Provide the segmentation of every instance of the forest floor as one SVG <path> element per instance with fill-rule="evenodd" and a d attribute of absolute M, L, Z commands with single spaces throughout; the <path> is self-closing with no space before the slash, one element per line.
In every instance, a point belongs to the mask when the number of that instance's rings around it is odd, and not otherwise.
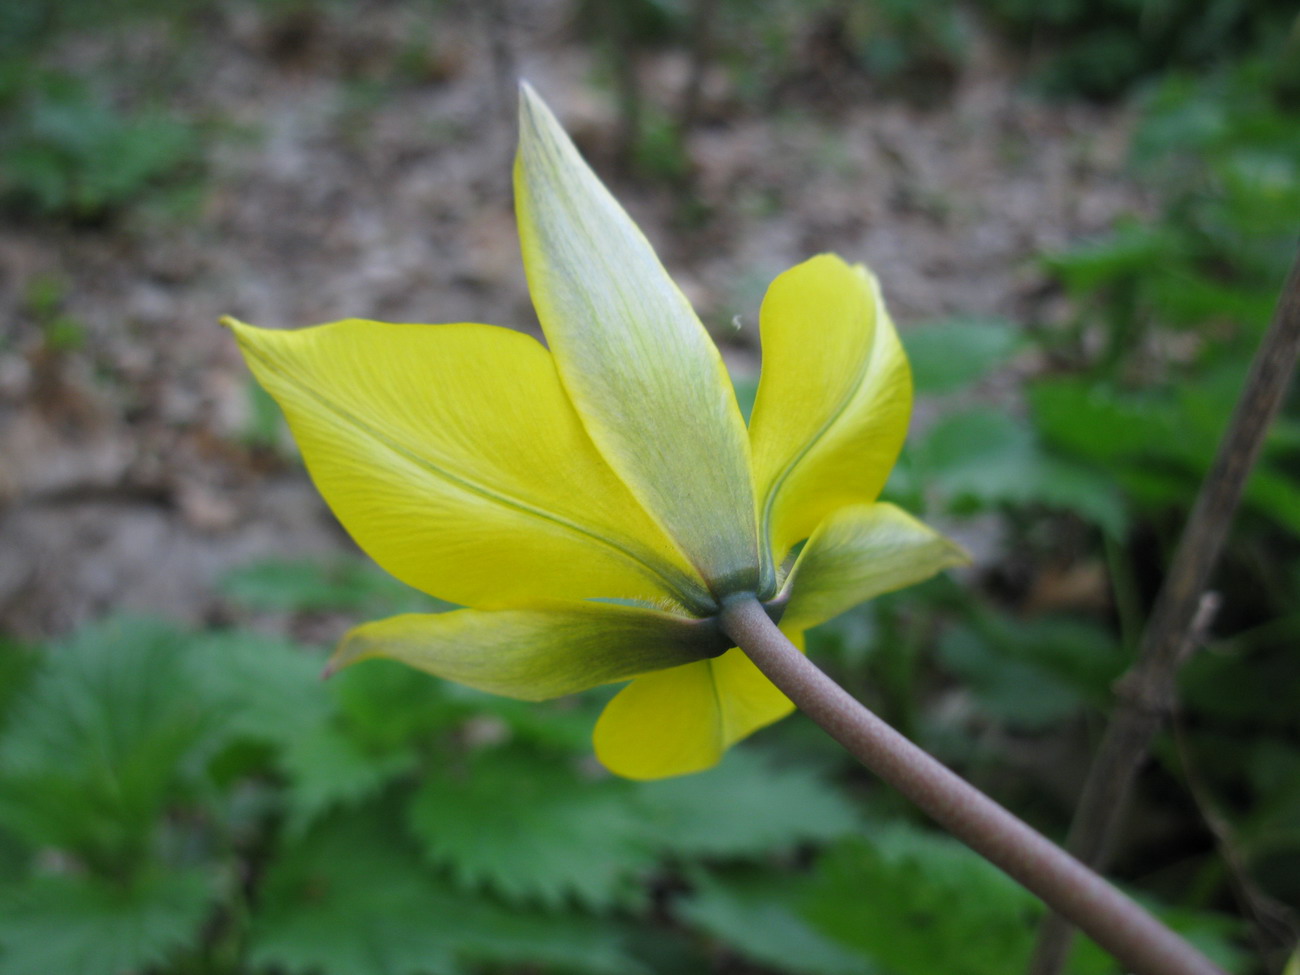
<path fill-rule="evenodd" d="M 514 69 L 534 83 L 603 174 L 613 173 L 615 102 L 567 4 L 546 3 L 506 28 L 510 62 L 502 62 L 500 26 L 462 14 L 425 25 L 407 8 L 379 6 L 362 18 L 234 7 L 205 24 L 174 84 L 171 101 L 208 131 L 200 200 L 185 216 L 140 210 L 90 228 L 26 218 L 0 228 L 0 632 L 41 639 L 112 611 L 158 612 L 183 621 L 219 621 L 227 611 L 215 581 L 234 567 L 269 558 L 313 557 L 349 546 L 284 441 L 274 442 L 231 336 L 216 323 L 222 313 L 271 327 L 293 327 L 350 317 L 419 322 L 484 321 L 536 330 L 520 262 L 509 188 L 513 93 L 502 72 Z M 945 99 L 921 108 L 820 67 L 816 50 L 803 53 L 807 71 L 761 111 L 741 99 L 721 72 L 708 79 L 700 121 L 681 146 L 689 165 L 689 191 L 643 175 L 610 179 L 739 372 L 757 369 L 757 308 L 766 284 L 780 270 L 827 249 L 875 269 L 901 331 L 927 320 L 997 316 L 1031 326 L 1058 320 L 1065 306 L 1037 262 L 1042 253 L 1103 231 L 1146 203 L 1123 175 L 1131 119 L 1123 109 L 1045 103 L 1024 89 L 1016 67 L 990 45 L 974 51 Z M 648 53 L 640 65 L 647 104 L 674 105 L 688 70 L 684 53 Z M 33 289 L 53 287 L 60 316 L 80 326 L 75 349 L 54 347 L 32 299 Z M 124 56 L 122 43 L 72 37 L 64 53 L 69 62 L 104 63 Z M 164 62 L 171 36 L 140 27 L 127 38 L 125 57 Z M 394 81 L 388 68 L 416 37 L 427 36 L 417 68 Z"/>

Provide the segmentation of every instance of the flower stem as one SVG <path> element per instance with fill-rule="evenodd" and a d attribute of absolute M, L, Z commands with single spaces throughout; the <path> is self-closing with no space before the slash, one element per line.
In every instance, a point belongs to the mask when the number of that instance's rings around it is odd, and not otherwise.
<path fill-rule="evenodd" d="M 793 646 L 752 596 L 729 600 L 720 615 L 724 629 L 762 672 L 802 710 L 865 765 L 906 796 L 951 833 L 1074 922 L 1135 975 L 1223 975 L 1222 970 L 1113 886 L 908 740 L 858 702 Z"/>

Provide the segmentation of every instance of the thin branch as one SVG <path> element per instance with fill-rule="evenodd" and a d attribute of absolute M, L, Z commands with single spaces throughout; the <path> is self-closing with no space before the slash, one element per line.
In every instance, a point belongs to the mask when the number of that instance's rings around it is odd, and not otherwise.
<path fill-rule="evenodd" d="M 725 605 L 720 617 L 725 631 L 774 684 L 853 755 L 966 844 L 1080 926 L 1136 975 L 1223 975 L 1221 970 L 1136 903 L 890 727 L 848 694 L 788 641 L 753 596 L 735 598 Z"/>
<path fill-rule="evenodd" d="M 1177 673 L 1194 628 L 1198 607 L 1220 555 L 1247 480 L 1263 446 L 1268 429 L 1281 406 L 1300 351 L 1300 255 L 1287 278 L 1271 324 L 1256 353 L 1240 399 L 1193 508 L 1146 627 L 1135 664 L 1115 685 L 1117 705 L 1086 781 L 1065 847 L 1083 862 L 1103 870 L 1139 768 L 1145 762 L 1151 742 L 1172 709 Z M 1051 915 L 1043 921 L 1028 975 L 1056 975 L 1062 970 L 1074 935 L 1066 920 Z"/>

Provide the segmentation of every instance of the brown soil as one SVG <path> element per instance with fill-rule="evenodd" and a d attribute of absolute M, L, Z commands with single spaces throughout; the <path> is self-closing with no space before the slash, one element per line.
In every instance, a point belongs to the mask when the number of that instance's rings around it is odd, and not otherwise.
<path fill-rule="evenodd" d="M 660 179 L 613 176 L 614 97 L 591 80 L 601 74 L 576 34 L 569 4 L 527 4 L 502 33 L 471 5 L 448 9 L 430 24 L 404 6 L 359 7 L 364 17 L 237 7 L 206 22 L 173 100 L 184 111 L 213 122 L 201 208 L 183 220 L 137 212 L 94 229 L 27 220 L 0 227 L 0 631 L 37 639 L 113 610 L 153 611 L 192 621 L 221 615 L 215 579 L 249 560 L 333 552 L 348 544 L 285 446 L 249 445 L 252 404 L 248 374 L 217 316 L 227 313 L 265 326 L 300 326 L 352 316 L 401 321 L 482 321 L 533 328 L 509 201 L 511 66 L 515 66 L 554 107 L 653 241 L 738 368 L 755 368 L 757 303 L 772 275 L 814 253 L 829 249 L 875 268 L 900 327 L 941 317 L 1002 315 L 1028 324 L 1054 315 L 1057 301 L 1034 261 L 1042 251 L 1099 231 L 1141 202 L 1120 175 L 1129 124 L 1123 111 L 1042 104 L 1019 88 L 1014 67 L 991 48 L 975 50 L 947 98 L 925 109 L 873 93 L 869 84 L 788 94 L 762 113 L 744 105 L 721 73 L 708 79 L 700 125 L 685 143 L 692 174 L 686 195 Z M 28 301 L 34 281 L 63 281 L 61 313 L 79 323 L 85 338 L 75 351 L 53 351 Z M 649 104 L 671 107 L 688 72 L 684 53 L 648 53 L 640 67 Z M 145 53 L 167 40 L 143 26 L 126 39 Z M 391 63 L 414 48 L 415 66 L 393 81 Z M 104 52 L 88 39 L 67 57 L 94 60 Z"/>

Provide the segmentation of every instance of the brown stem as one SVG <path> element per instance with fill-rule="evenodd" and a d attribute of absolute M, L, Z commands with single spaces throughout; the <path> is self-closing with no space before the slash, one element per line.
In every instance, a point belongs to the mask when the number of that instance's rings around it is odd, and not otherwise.
<path fill-rule="evenodd" d="M 1300 257 L 1296 259 L 1285 284 L 1272 322 L 1257 351 L 1238 404 L 1198 496 L 1145 629 L 1135 665 L 1115 684 L 1117 705 L 1087 777 L 1065 847 L 1083 862 L 1103 870 L 1138 770 L 1146 758 L 1152 740 L 1173 707 L 1176 675 L 1196 624 L 1197 613 L 1211 573 L 1218 560 L 1250 472 L 1259 456 L 1270 424 L 1280 408 L 1300 350 Z M 1068 920 L 1051 914 L 1043 922 L 1028 971 L 1030 975 L 1057 975 L 1064 965 L 1074 935 Z"/>
<path fill-rule="evenodd" d="M 757 666 L 791 700 L 856 757 L 962 841 L 1076 923 L 1136 975 L 1223 975 L 1221 970 L 1125 895 L 898 733 L 853 698 L 790 643 L 752 595 L 730 599 L 720 615 L 724 629 Z"/>

